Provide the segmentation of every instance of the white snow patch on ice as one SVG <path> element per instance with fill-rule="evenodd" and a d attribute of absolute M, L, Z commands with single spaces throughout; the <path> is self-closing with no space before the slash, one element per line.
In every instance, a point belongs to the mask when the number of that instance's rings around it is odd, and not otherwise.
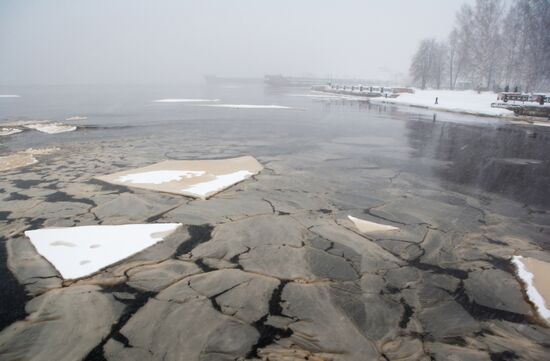
<path fill-rule="evenodd" d="M 22 130 L 17 128 L 0 128 L 0 136 L 5 136 L 14 134 L 22 132 Z"/>
<path fill-rule="evenodd" d="M 183 192 L 187 192 L 196 196 L 204 199 L 210 195 L 218 192 L 228 187 L 244 180 L 255 174 L 248 171 L 239 171 L 223 175 L 219 175 L 213 180 L 196 184 L 182 190 Z"/>
<path fill-rule="evenodd" d="M 187 98 L 182 98 L 178 99 L 174 98 L 175 99 L 161 99 L 155 100 L 152 102 L 159 103 L 195 103 L 212 102 L 216 102 L 220 100 L 218 99 L 207 99 Z"/>
<path fill-rule="evenodd" d="M 526 292 L 530 301 L 534 304 L 539 314 L 546 319 L 550 321 L 550 310 L 546 307 L 544 299 L 537 289 L 534 287 L 533 281 L 534 275 L 526 269 L 525 265 L 522 261 L 523 257 L 521 256 L 512 256 L 512 262 L 517 268 L 517 273 L 518 275 L 526 285 Z"/>
<path fill-rule="evenodd" d="M 293 109 L 292 107 L 277 105 L 264 105 L 242 104 L 212 104 L 210 105 L 204 105 L 202 106 L 213 107 L 227 108 L 242 109 Z"/>
<path fill-rule="evenodd" d="M 160 184 L 169 182 L 174 181 L 178 181 L 184 178 L 191 178 L 205 175 L 205 171 L 169 170 L 161 170 L 159 171 L 154 171 L 139 173 L 130 174 L 119 177 L 119 182 L 129 182 L 133 184 Z"/>
<path fill-rule="evenodd" d="M 309 93 L 293 93 L 285 94 L 286 96 L 299 97 L 307 97 L 317 99 L 335 99 L 356 100 L 365 100 L 365 98 L 364 97 L 352 96 L 340 94 L 334 94 L 320 93 L 313 92 Z"/>
<path fill-rule="evenodd" d="M 363 233 L 376 232 L 398 231 L 399 228 L 392 226 L 377 223 L 361 219 L 348 215 L 348 218 L 352 221 L 359 231 Z"/>
<path fill-rule="evenodd" d="M 61 124 L 63 123 L 35 123 L 33 124 L 26 124 L 25 127 L 49 134 L 54 134 L 73 131 L 77 129 L 76 126 Z"/>
<path fill-rule="evenodd" d="M 38 252 L 52 264 L 65 279 L 75 279 L 90 275 L 109 265 L 124 259 L 143 250 L 162 240 L 166 236 L 176 230 L 181 224 L 177 223 L 167 223 L 165 224 L 140 224 L 108 226 L 104 225 L 61 228 L 50 228 L 28 231 L 24 232 Z"/>

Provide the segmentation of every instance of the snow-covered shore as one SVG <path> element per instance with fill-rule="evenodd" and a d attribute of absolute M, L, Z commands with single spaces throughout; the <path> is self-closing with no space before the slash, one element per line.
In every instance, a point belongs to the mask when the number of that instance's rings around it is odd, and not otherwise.
<path fill-rule="evenodd" d="M 514 116 L 513 111 L 499 108 L 492 108 L 491 103 L 497 102 L 497 94 L 493 92 L 483 92 L 479 93 L 471 90 L 458 91 L 446 90 L 423 90 L 415 89 L 415 93 L 403 93 L 395 98 L 387 98 L 383 97 L 375 98 L 369 98 L 370 103 L 387 103 L 426 108 L 437 110 L 471 114 L 485 116 L 506 117 Z M 437 96 L 439 104 L 434 104 Z"/>

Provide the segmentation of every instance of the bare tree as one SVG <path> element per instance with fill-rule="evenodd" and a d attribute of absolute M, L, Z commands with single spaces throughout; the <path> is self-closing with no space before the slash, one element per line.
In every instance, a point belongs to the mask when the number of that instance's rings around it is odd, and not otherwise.
<path fill-rule="evenodd" d="M 525 89 L 531 91 L 549 86 L 550 72 L 550 1 L 546 0 L 520 0 L 517 4 L 518 9 L 523 15 L 521 20 L 525 29 L 524 34 L 525 47 L 524 51 L 525 61 L 525 65 L 523 77 Z"/>
<path fill-rule="evenodd" d="M 413 57 L 410 69 L 410 73 L 415 83 L 420 83 L 421 89 L 425 89 L 428 82 L 430 78 L 430 71 L 432 67 L 433 59 L 433 53 L 432 49 L 436 39 L 423 39 L 420 43 L 417 51 Z"/>
<path fill-rule="evenodd" d="M 474 71 L 475 79 L 480 86 L 484 85 L 488 90 L 492 86 L 495 80 L 501 47 L 501 32 L 504 7 L 502 0 L 477 0 L 474 8 L 472 25 L 475 40 L 472 45 L 474 52 Z"/>
<path fill-rule="evenodd" d="M 441 87 L 443 77 L 448 76 L 449 88 L 454 89 L 458 80 L 467 81 L 479 88 L 494 89 L 503 85 L 520 86 L 526 91 L 550 90 L 550 0 L 513 0 L 505 17 L 505 0 L 476 0 L 475 6 L 464 4 L 456 14 L 455 25 L 446 43 L 439 43 L 434 39 L 425 39 L 421 41 L 412 61 L 410 72 L 415 82 L 423 88 L 427 86 Z"/>
<path fill-rule="evenodd" d="M 436 42 L 433 46 L 433 59 L 431 71 L 430 70 L 432 84 L 435 88 L 440 89 L 442 84 L 443 78 L 446 72 L 446 67 L 447 61 L 446 57 L 447 51 L 447 45 L 442 42 Z"/>
<path fill-rule="evenodd" d="M 462 77 L 472 80 L 469 74 L 473 66 L 473 57 L 472 44 L 474 40 L 473 27 L 473 10 L 471 6 L 464 4 L 456 15 L 455 26 L 450 36 L 449 47 L 453 53 L 452 60 L 448 61 L 451 67 L 450 72 L 451 89 L 455 89 L 457 80 Z"/>

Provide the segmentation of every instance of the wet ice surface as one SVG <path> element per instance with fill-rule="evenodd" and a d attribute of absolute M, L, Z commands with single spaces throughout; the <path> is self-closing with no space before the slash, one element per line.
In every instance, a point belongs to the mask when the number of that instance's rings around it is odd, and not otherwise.
<path fill-rule="evenodd" d="M 171 111 L 131 105 L 146 115 L 122 116 L 123 110 L 113 106 L 111 115 L 94 115 L 96 128 L 34 139 L 26 132 L 8 137 L 2 149 L 10 153 L 51 140 L 62 150 L 42 158 L 38 164 L 1 174 L 2 245 L 0 249 L 1 305 L 0 359 L 79 359 L 96 360 L 177 359 L 185 354 L 187 359 L 258 359 L 385 360 L 548 360 L 550 331 L 528 300 L 511 262 L 514 254 L 549 261 L 550 205 L 550 135 L 548 128 L 510 125 L 490 120 L 432 113 L 339 100 L 322 102 L 304 97 L 284 97 L 290 106 L 307 109 L 303 112 L 233 112 L 191 106 Z M 56 270 L 38 254 L 24 234 L 25 230 L 53 227 L 134 224 L 139 223 L 183 223 L 183 227 L 150 248 L 87 278 L 74 282 L 63 281 Z M 250 153 L 266 167 L 259 175 L 204 201 L 147 190 L 109 185 L 92 180 L 93 176 L 141 167 L 166 159 L 213 159 L 234 157 Z M 361 234 L 348 219 L 348 215 L 365 221 L 397 227 L 399 231 L 380 234 Z M 276 104 L 280 93 L 231 99 L 236 104 Z M 232 96 L 219 89 L 200 97 L 224 98 Z M 63 114 L 91 114 L 94 109 L 70 110 Z M 162 96 L 142 96 L 144 104 Z"/>

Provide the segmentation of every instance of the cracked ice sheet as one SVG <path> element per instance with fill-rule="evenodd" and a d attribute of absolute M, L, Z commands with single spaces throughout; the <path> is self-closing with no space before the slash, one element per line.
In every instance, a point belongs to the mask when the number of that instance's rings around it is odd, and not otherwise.
<path fill-rule="evenodd" d="M 512 256 L 512 263 L 516 266 L 518 277 L 522 280 L 525 285 L 528 298 L 535 306 L 539 314 L 548 322 L 550 322 L 550 310 L 547 308 L 550 307 L 550 287 L 545 277 L 550 271 L 550 263 L 544 262 L 533 258 L 518 256 Z"/>
<path fill-rule="evenodd" d="M 173 160 L 160 162 L 149 166 L 99 177 L 97 179 L 114 184 L 152 190 L 189 196 L 197 198 L 206 199 L 219 192 L 260 172 L 263 167 L 257 160 L 249 156 L 236 158 L 212 160 Z"/>
<path fill-rule="evenodd" d="M 399 228 L 392 226 L 376 223 L 361 219 L 348 215 L 348 217 L 354 224 L 358 230 L 362 233 L 386 232 L 391 231 L 399 231 Z"/>
<path fill-rule="evenodd" d="M 164 224 L 139 224 L 106 226 L 106 225 L 61 228 L 50 228 L 28 231 L 24 232 L 38 252 L 56 268 L 64 279 L 76 279 L 90 275 L 105 267 L 129 257 L 157 243 L 176 230 L 182 224 L 176 223 L 166 223 Z"/>

